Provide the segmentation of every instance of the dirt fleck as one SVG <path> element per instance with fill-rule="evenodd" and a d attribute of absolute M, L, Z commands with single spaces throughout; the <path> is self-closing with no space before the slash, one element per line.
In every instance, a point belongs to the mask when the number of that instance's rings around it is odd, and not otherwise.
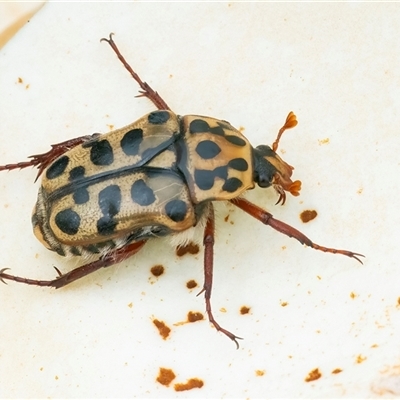
<path fill-rule="evenodd" d="M 286 307 L 288 304 L 288 302 L 281 302 L 281 306 L 284 307 Z"/>
<path fill-rule="evenodd" d="M 318 380 L 322 375 L 317 367 L 316 369 L 312 370 L 305 379 L 306 382 L 310 382 L 316 380 Z"/>
<path fill-rule="evenodd" d="M 368 357 L 363 357 L 361 354 L 357 356 L 356 362 L 359 364 L 360 364 L 366 360 L 367 358 Z"/>
<path fill-rule="evenodd" d="M 317 213 L 315 210 L 305 210 L 300 214 L 300 218 L 303 223 L 306 223 L 316 218 L 318 214 Z"/>
<path fill-rule="evenodd" d="M 265 370 L 256 370 L 255 372 L 256 376 L 264 376 L 265 374 Z"/>
<path fill-rule="evenodd" d="M 197 378 L 191 378 L 185 383 L 178 383 L 174 385 L 174 388 L 176 392 L 191 390 L 195 388 L 199 388 L 203 387 L 204 383 L 201 379 Z"/>
<path fill-rule="evenodd" d="M 333 370 L 332 373 L 333 374 L 337 374 L 342 372 L 342 369 L 338 368 L 337 368 Z"/>
<path fill-rule="evenodd" d="M 171 331 L 171 329 L 162 321 L 155 319 L 154 318 L 153 323 L 157 328 L 161 337 L 165 340 L 167 339 Z"/>
<path fill-rule="evenodd" d="M 186 287 L 189 289 L 192 289 L 198 286 L 197 282 L 194 280 L 190 280 L 186 283 Z"/>
<path fill-rule="evenodd" d="M 164 273 L 165 269 L 163 265 L 154 265 L 150 270 L 153 275 L 157 277 L 161 276 Z"/>
<path fill-rule="evenodd" d="M 247 306 L 242 306 L 240 310 L 240 314 L 244 315 L 249 313 L 251 308 Z"/>
<path fill-rule="evenodd" d="M 172 370 L 171 369 L 163 368 L 161 367 L 159 370 L 159 374 L 157 378 L 156 379 L 159 383 L 165 386 L 169 386 L 170 383 L 174 380 L 176 376 Z"/>

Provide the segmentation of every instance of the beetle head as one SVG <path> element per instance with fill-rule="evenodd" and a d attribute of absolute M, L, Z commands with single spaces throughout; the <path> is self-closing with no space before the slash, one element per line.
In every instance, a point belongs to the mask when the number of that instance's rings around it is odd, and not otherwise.
<path fill-rule="evenodd" d="M 301 181 L 297 180 L 293 182 L 291 179 L 292 172 L 294 168 L 281 159 L 268 145 L 261 145 L 253 149 L 254 169 L 254 180 L 260 187 L 265 188 L 273 186 L 279 195 L 279 198 L 276 204 L 280 203 L 284 204 L 286 199 L 286 191 L 290 192 L 293 196 L 298 196 L 301 189 Z"/>

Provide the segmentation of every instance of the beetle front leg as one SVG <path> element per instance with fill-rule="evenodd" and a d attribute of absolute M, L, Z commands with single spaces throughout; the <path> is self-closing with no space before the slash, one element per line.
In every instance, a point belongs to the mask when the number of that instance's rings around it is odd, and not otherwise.
<path fill-rule="evenodd" d="M 242 198 L 237 198 L 229 201 L 263 223 L 270 226 L 274 229 L 290 237 L 297 239 L 301 243 L 314 249 L 335 254 L 341 254 L 355 259 L 363 264 L 361 260 L 357 257 L 364 257 L 364 255 L 350 251 L 324 247 L 312 242 L 311 240 L 298 230 L 283 222 L 274 218 L 269 212 Z"/>
<path fill-rule="evenodd" d="M 136 97 L 146 97 L 153 102 L 154 105 L 160 110 L 171 110 L 167 104 L 158 93 L 151 88 L 147 83 L 142 81 L 138 74 L 133 70 L 122 55 L 112 38 L 113 34 L 114 33 L 110 33 L 109 38 L 102 38 L 101 41 L 106 41 L 111 47 L 116 54 L 118 58 L 124 66 L 134 79 L 139 85 L 142 90 L 138 92 L 141 94 Z"/>
<path fill-rule="evenodd" d="M 8 268 L 0 269 L 0 281 L 5 282 L 4 280 L 10 280 L 25 284 L 46 287 L 53 287 L 57 289 L 65 286 L 70 283 L 90 274 L 102 268 L 111 266 L 128 258 L 135 254 L 142 248 L 146 242 L 145 240 L 129 244 L 117 250 L 112 251 L 106 254 L 98 260 L 79 267 L 63 275 L 56 266 L 55 268 L 59 276 L 53 280 L 37 280 L 10 275 L 5 273 Z"/>
<path fill-rule="evenodd" d="M 204 274 L 205 276 L 203 288 L 198 294 L 199 295 L 204 292 L 205 296 L 206 307 L 206 311 L 208 315 L 209 320 L 217 330 L 223 333 L 236 343 L 237 349 L 239 346 L 237 340 L 242 338 L 238 337 L 220 326 L 216 321 L 212 313 L 211 302 L 211 297 L 213 278 L 213 252 L 215 232 L 215 228 L 214 211 L 212 203 L 210 203 L 209 213 L 204 233 L 203 243 L 204 245 Z"/>
<path fill-rule="evenodd" d="M 30 167 L 30 166 L 38 168 L 38 173 L 35 182 L 40 176 L 45 169 L 57 158 L 61 155 L 80 144 L 91 140 L 99 136 L 101 134 L 95 133 L 95 134 L 79 137 L 62 142 L 57 144 L 51 145 L 51 150 L 45 153 L 29 156 L 30 160 L 28 161 L 0 166 L 0 171 L 19 169 Z"/>

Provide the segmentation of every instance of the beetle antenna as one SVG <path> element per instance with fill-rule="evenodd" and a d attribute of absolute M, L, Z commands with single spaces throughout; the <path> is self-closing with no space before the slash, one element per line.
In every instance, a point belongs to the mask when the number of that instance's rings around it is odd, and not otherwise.
<path fill-rule="evenodd" d="M 298 123 L 297 119 L 295 114 L 291 111 L 288 115 L 286 119 L 285 123 L 279 131 L 277 137 L 272 146 L 272 149 L 275 153 L 278 148 L 280 139 L 285 130 L 295 127 Z"/>

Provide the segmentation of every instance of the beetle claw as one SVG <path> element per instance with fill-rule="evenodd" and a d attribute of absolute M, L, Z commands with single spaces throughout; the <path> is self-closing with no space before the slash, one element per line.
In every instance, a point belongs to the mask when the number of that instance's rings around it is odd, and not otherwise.
<path fill-rule="evenodd" d="M 63 275 L 60 270 L 56 267 L 54 265 L 54 268 L 57 272 L 58 273 L 58 277 L 62 277 Z"/>
<path fill-rule="evenodd" d="M 9 268 L 4 268 L 0 270 L 0 281 L 5 284 L 7 284 L 7 283 L 2 277 L 2 276 L 4 272 L 4 271 L 9 270 L 11 269 Z"/>

